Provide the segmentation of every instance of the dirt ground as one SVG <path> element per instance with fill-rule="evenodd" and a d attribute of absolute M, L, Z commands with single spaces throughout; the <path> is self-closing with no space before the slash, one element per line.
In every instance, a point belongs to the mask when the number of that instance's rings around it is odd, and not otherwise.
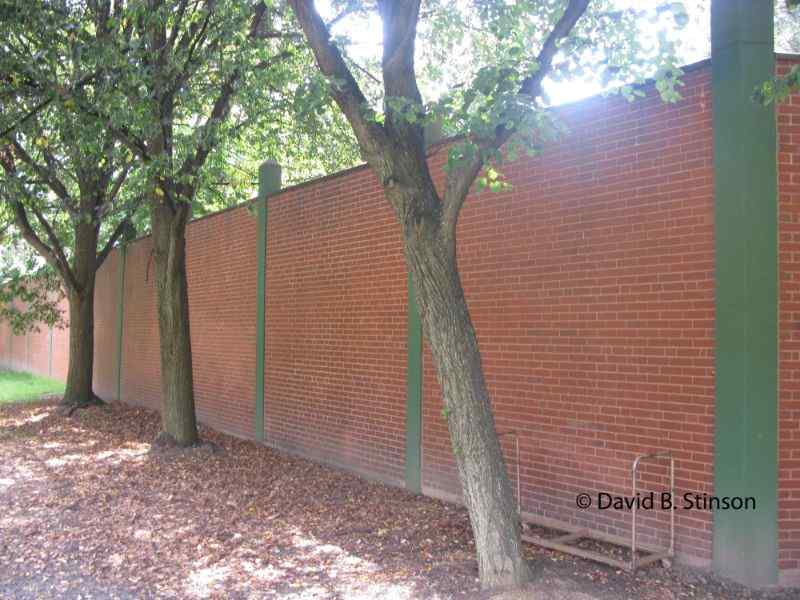
<path fill-rule="evenodd" d="M 0 407 L 0 599 L 82 598 L 254 598 L 325 599 L 487 598 L 478 590 L 472 541 L 464 509 L 418 496 L 208 430 L 201 434 L 216 446 L 185 451 L 149 449 L 158 431 L 158 415 L 118 404 L 81 411 L 69 418 L 59 415 L 51 402 Z M 800 598 L 798 591 L 751 592 L 698 571 L 654 567 L 631 575 L 562 554 L 529 547 L 530 556 L 540 573 L 537 583 L 526 591 L 498 596 L 505 599 L 588 600 L 670 600 L 688 598 L 744 598 L 784 600 Z"/>

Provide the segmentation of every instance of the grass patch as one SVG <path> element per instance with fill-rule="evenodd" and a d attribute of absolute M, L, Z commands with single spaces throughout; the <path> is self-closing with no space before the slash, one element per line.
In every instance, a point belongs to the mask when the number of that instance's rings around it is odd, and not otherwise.
<path fill-rule="evenodd" d="M 0 370 L 0 404 L 38 400 L 43 394 L 58 394 L 64 392 L 64 384 L 59 381 L 46 377 L 20 372 Z"/>

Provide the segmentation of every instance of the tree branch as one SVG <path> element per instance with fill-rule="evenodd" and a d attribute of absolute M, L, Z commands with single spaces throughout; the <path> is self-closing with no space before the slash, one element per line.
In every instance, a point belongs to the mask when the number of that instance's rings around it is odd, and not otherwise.
<path fill-rule="evenodd" d="M 352 3 L 343 10 L 329 21 L 329 22 L 325 24 L 326 28 L 330 31 L 332 28 L 334 26 L 343 19 L 350 15 L 354 13 L 359 12 L 359 8 L 356 3 Z"/>
<path fill-rule="evenodd" d="M 236 68 L 226 79 L 220 87 L 219 92 L 208 117 L 200 129 L 199 141 L 194 153 L 186 158 L 179 170 L 179 179 L 188 178 L 193 179 L 201 168 L 214 145 L 213 138 L 228 114 L 237 83 L 243 74 L 241 68 Z M 252 40 L 257 36 L 267 9 L 264 3 L 260 2 L 255 8 L 248 36 Z M 292 52 L 286 50 L 254 66 L 255 69 L 266 69 L 292 56 Z M 184 191 L 184 196 L 190 195 Z"/>
<path fill-rule="evenodd" d="M 64 185 L 51 171 L 51 169 L 44 167 L 36 162 L 32 158 L 15 138 L 11 138 L 10 142 L 15 150 L 15 154 L 37 174 L 64 203 L 71 204 L 72 200 L 68 191 Z"/>
<path fill-rule="evenodd" d="M 14 221 L 24 239 L 52 266 L 60 273 L 64 276 L 61 264 L 53 251 L 36 233 L 31 225 L 24 207 L 20 200 L 8 199 L 14 214 Z"/>
<path fill-rule="evenodd" d="M 76 281 L 64 254 L 61 246 L 47 222 L 34 205 L 35 199 L 31 201 L 32 209 L 38 220 L 43 226 L 51 242 L 52 247 L 43 241 L 32 227 L 23 203 L 19 199 L 9 199 L 14 215 L 14 221 L 23 237 L 44 259 L 60 273 L 65 284 L 71 291 L 77 291 Z M 16 178 L 17 173 L 10 147 L 0 150 L 0 163 L 8 176 Z"/>
<path fill-rule="evenodd" d="M 174 22 L 172 29 L 168 37 L 168 41 L 165 47 L 169 48 L 173 47 L 176 40 L 188 4 L 188 0 L 180 0 L 177 10 L 175 11 Z"/>
<path fill-rule="evenodd" d="M 57 258 L 62 268 L 62 275 L 64 276 L 66 284 L 74 291 L 80 291 L 80 288 L 70 266 L 62 246 L 50 224 L 38 208 L 32 204 L 31 210 L 39 223 L 47 235 L 52 251 Z"/>
<path fill-rule="evenodd" d="M 113 126 L 110 117 L 81 102 L 80 103 L 79 109 L 86 114 L 93 117 L 105 125 L 110 132 L 125 146 L 135 155 L 139 157 L 144 162 L 150 162 L 151 158 L 146 145 L 143 141 L 139 139 L 125 126 Z"/>
<path fill-rule="evenodd" d="M 55 89 L 56 93 L 50 93 L 46 98 L 42 100 L 24 116 L 0 133 L 0 139 L 4 138 L 28 121 L 36 116 L 56 99 L 59 95 L 65 100 L 77 90 L 94 81 L 102 72 L 98 70 L 86 75 L 85 75 L 69 87 L 50 84 L 43 86 L 39 82 L 34 82 L 33 89 Z"/>
<path fill-rule="evenodd" d="M 520 93 L 534 98 L 541 94 L 541 85 L 543 80 L 551 70 L 553 59 L 558 50 L 558 43 L 569 35 L 579 19 L 587 10 L 590 0 L 570 0 L 564 13 L 548 36 L 536 59 L 537 69 L 522 82 L 520 89 Z"/>
<path fill-rule="evenodd" d="M 374 75 L 366 68 L 360 65 L 360 64 L 347 54 L 343 54 L 344 57 L 347 62 L 374 82 L 379 85 L 383 85 L 380 79 Z"/>
<path fill-rule="evenodd" d="M 227 115 L 230 107 L 230 102 L 235 90 L 235 85 L 241 74 L 240 70 L 236 69 L 226 80 L 221 87 L 219 94 L 208 117 L 201 127 L 198 143 L 194 153 L 183 162 L 179 171 L 181 180 L 185 177 L 194 178 L 213 147 L 211 139 L 216 133 L 221 123 Z"/>
<path fill-rule="evenodd" d="M 52 95 L 40 102 L 23 117 L 7 128 L 0 133 L 0 139 L 4 138 L 43 110 L 56 98 Z"/>
<path fill-rule="evenodd" d="M 133 211 L 119 222 L 104 246 L 96 258 L 95 269 L 98 270 L 102 265 L 112 250 L 117 241 L 124 232 L 131 224 L 131 219 Z"/>
<path fill-rule="evenodd" d="M 384 27 L 384 38 L 382 64 L 383 76 L 386 96 L 405 98 L 415 103 L 421 103 L 421 97 L 416 80 L 414 64 L 414 49 L 416 37 L 416 28 L 420 5 L 419 0 L 380 0 L 378 4 Z"/>
<path fill-rule="evenodd" d="M 113 183 L 110 192 L 107 194 L 105 202 L 107 206 L 114 202 L 120 190 L 130 171 L 132 165 L 129 163 L 124 165 L 116 179 Z"/>
<path fill-rule="evenodd" d="M 313 0 L 288 0 L 305 34 L 322 74 L 331 80 L 332 95 L 350 123 L 368 162 L 375 163 L 379 160 L 381 150 L 389 147 L 389 140 L 382 126 L 366 117 L 365 112 L 368 102 L 346 64 L 340 52 L 331 41 L 329 31 L 313 4 Z"/>
<path fill-rule="evenodd" d="M 502 147 L 517 129 L 500 126 L 495 130 L 495 138 L 478 145 L 478 150 L 470 161 L 459 168 L 452 169 L 448 172 L 445 190 L 443 197 L 443 222 L 445 231 L 450 235 L 454 234 L 459 214 L 471 186 L 485 164 L 484 153 L 488 150 L 496 150 Z M 587 10 L 590 0 L 570 0 L 563 14 L 547 37 L 537 57 L 532 73 L 524 79 L 520 86 L 519 95 L 526 97 L 533 101 L 540 95 L 542 82 L 552 69 L 552 61 L 558 51 L 559 42 L 569 35 L 579 19 Z"/>

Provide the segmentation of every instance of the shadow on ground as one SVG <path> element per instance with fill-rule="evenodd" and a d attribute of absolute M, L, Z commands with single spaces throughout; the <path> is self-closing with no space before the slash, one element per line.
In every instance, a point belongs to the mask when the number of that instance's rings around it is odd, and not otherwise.
<path fill-rule="evenodd" d="M 222 450 L 151 452 L 149 443 L 159 431 L 157 414 L 116 404 L 77 412 L 71 419 L 59 415 L 51 403 L 0 407 L 0 598 L 347 598 L 480 598 L 472 541 L 464 509 L 418 496 L 208 430 L 202 435 Z M 652 568 L 635 576 L 557 553 L 529 548 L 530 556 L 538 565 L 542 577 L 531 589 L 502 597 L 577 600 L 634 598 L 644 600 L 688 598 L 797 598 L 791 592 L 753 593 L 693 571 Z"/>

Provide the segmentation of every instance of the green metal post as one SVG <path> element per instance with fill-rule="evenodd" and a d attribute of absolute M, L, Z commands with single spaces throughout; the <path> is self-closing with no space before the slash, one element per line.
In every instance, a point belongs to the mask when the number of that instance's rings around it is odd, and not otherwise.
<path fill-rule="evenodd" d="M 124 318 L 125 277 L 126 261 L 126 247 L 124 244 L 119 247 L 119 258 L 120 262 L 118 288 L 117 318 L 116 327 L 117 346 L 116 351 L 117 356 L 116 375 L 116 399 L 122 401 L 122 373 Z"/>
<path fill-rule="evenodd" d="M 258 196 L 256 201 L 257 223 L 257 303 L 256 326 L 256 381 L 254 427 L 256 441 L 261 441 L 265 439 L 264 431 L 265 403 L 265 391 L 266 307 L 266 266 L 268 211 L 267 200 L 268 196 L 279 191 L 281 187 L 281 166 L 275 162 L 270 160 L 263 162 L 259 169 L 259 183 Z"/>
<path fill-rule="evenodd" d="M 408 279 L 408 311 L 407 334 L 407 378 L 406 415 L 405 480 L 407 489 L 415 493 L 421 493 L 422 446 L 422 326 L 416 301 L 412 276 L 409 272 Z"/>
<path fill-rule="evenodd" d="M 48 376 L 52 377 L 53 353 L 53 326 L 50 325 L 48 335 L 49 336 L 48 343 Z"/>
<path fill-rule="evenodd" d="M 716 410 L 714 473 L 715 496 L 756 497 L 756 509 L 751 511 L 715 510 L 713 521 L 713 567 L 717 573 L 755 587 L 777 582 L 777 506 L 778 296 L 776 123 L 774 108 L 759 106 L 750 100 L 754 87 L 774 73 L 773 0 L 712 0 L 712 71 L 716 252 Z"/>

